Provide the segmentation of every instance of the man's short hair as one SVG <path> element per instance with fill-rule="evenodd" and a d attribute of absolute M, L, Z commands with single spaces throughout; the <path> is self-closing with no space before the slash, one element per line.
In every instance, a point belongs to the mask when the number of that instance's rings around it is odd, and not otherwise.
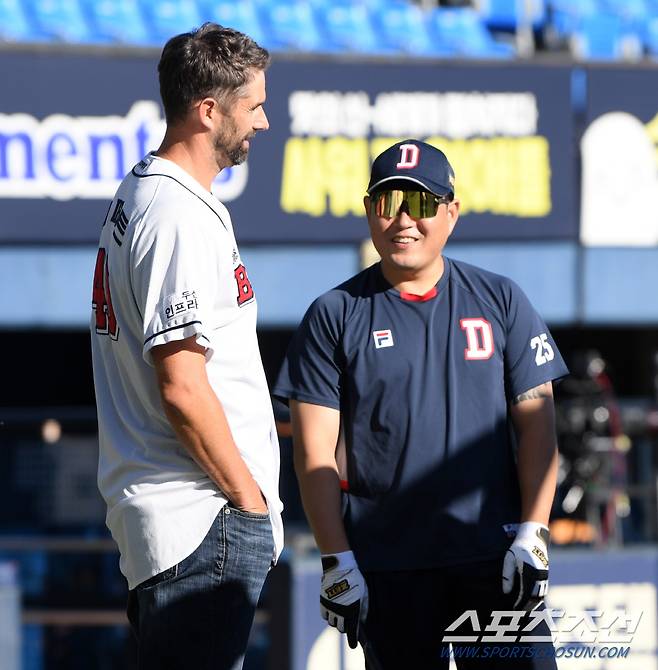
<path fill-rule="evenodd" d="M 196 30 L 173 37 L 165 44 L 158 67 L 160 90 L 166 120 L 169 125 L 183 119 L 193 104 L 209 96 L 226 105 L 252 77 L 255 72 L 265 70 L 270 62 L 269 52 L 248 36 L 238 31 L 208 22 Z"/>

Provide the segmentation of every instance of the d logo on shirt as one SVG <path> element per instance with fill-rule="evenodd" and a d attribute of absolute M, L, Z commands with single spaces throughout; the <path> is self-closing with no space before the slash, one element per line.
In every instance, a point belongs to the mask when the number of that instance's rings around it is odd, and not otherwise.
<path fill-rule="evenodd" d="M 460 320 L 460 325 L 466 336 L 467 347 L 464 351 L 464 356 L 466 360 L 487 360 L 493 355 L 494 349 L 493 331 L 490 323 L 482 318 L 465 318 Z"/>

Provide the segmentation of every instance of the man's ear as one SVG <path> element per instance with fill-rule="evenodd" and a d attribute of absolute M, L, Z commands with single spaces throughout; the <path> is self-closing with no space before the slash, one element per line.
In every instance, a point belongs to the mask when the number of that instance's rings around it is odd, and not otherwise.
<path fill-rule="evenodd" d="M 197 119 L 204 127 L 210 127 L 216 120 L 217 115 L 220 113 L 218 102 L 213 98 L 207 97 L 200 101 L 196 107 L 195 111 L 196 113 Z"/>
<path fill-rule="evenodd" d="M 369 196 L 370 195 L 365 195 L 363 199 L 363 202 L 365 210 L 366 217 L 368 218 L 370 214 L 370 206 L 371 200 Z"/>
<path fill-rule="evenodd" d="M 451 235 L 453 231 L 459 217 L 460 201 L 456 199 L 448 204 L 448 216 L 449 232 Z"/>

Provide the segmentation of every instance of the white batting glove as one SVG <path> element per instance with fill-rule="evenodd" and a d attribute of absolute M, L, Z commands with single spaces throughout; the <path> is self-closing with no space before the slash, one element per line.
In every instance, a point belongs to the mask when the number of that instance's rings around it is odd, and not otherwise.
<path fill-rule="evenodd" d="M 329 625 L 335 627 L 342 633 L 346 633 L 349 646 L 353 649 L 357 647 L 360 622 L 364 621 L 367 615 L 368 601 L 368 594 L 366 582 L 358 567 L 352 551 L 347 551 L 334 554 L 322 554 L 323 575 L 321 582 L 320 605 L 321 616 L 327 621 Z"/>
<path fill-rule="evenodd" d="M 502 584 L 503 592 L 507 594 L 514 593 L 516 597 L 513 607 L 517 609 L 533 610 L 543 601 L 548 589 L 548 582 L 549 566 L 547 546 L 549 539 L 549 530 L 545 525 L 535 522 L 526 522 L 520 524 L 516 537 L 506 554 L 503 567 Z"/>

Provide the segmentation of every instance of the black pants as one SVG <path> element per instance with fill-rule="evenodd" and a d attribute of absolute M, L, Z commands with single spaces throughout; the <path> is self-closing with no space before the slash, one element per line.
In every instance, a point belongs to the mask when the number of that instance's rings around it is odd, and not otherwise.
<path fill-rule="evenodd" d="M 495 631 L 485 629 L 492 624 L 492 610 L 512 610 L 511 598 L 502 593 L 502 557 L 498 560 L 429 570 L 397 572 L 364 572 L 369 591 L 369 609 L 367 619 L 361 629 L 360 638 L 366 659 L 366 670 L 448 670 L 450 649 L 442 637 L 446 635 L 477 636 L 477 641 L 452 642 L 454 659 L 459 670 L 513 669 L 518 670 L 557 670 L 551 642 L 482 641 L 482 635 L 496 635 Z M 524 613 L 519 622 L 519 633 L 498 633 L 508 639 L 517 635 L 550 636 L 550 628 L 542 621 L 530 632 L 523 633 L 523 628 L 537 621 Z M 445 632 L 449 626 L 468 610 L 475 611 L 455 631 Z M 503 626 L 509 625 L 510 617 L 503 617 L 499 623 Z"/>

